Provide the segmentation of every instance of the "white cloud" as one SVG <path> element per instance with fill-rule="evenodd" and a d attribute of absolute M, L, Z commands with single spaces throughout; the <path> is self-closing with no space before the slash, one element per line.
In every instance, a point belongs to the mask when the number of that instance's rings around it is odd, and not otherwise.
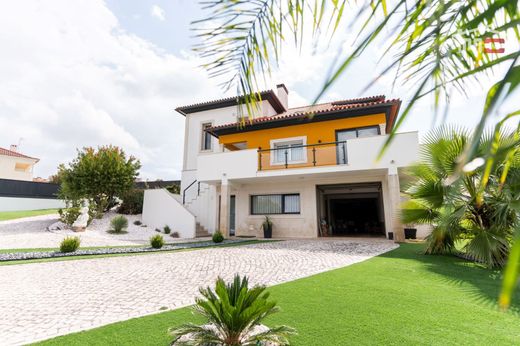
<path fill-rule="evenodd" d="M 76 148 L 111 144 L 123 147 L 126 152 L 139 158 L 143 165 L 141 175 L 146 178 L 172 179 L 180 176 L 184 129 L 184 118 L 172 110 L 177 106 L 221 95 L 220 91 L 197 66 L 199 62 L 192 56 L 179 57 L 162 51 L 145 40 L 122 30 L 116 18 L 101 0 L 68 1 L 63 0 L 50 3 L 35 1 L 11 2 L 0 10 L 0 44 L 2 51 L 0 70 L 0 146 L 5 147 L 23 138 L 21 151 L 41 159 L 35 169 L 35 174 L 44 177 L 54 173 L 58 164 L 68 162 L 74 157 Z"/>
<path fill-rule="evenodd" d="M 153 17 L 155 17 L 161 21 L 163 21 L 166 19 L 165 15 L 165 11 L 160 7 L 158 5 L 154 4 L 151 8 L 151 12 L 150 12 Z"/>

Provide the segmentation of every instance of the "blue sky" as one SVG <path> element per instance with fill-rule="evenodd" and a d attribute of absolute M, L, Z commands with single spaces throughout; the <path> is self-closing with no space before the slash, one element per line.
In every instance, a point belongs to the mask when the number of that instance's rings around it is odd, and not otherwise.
<path fill-rule="evenodd" d="M 4 2 L 0 5 L 0 44 L 2 51 L 0 70 L 0 147 L 20 143 L 21 152 L 40 158 L 34 174 L 45 178 L 55 173 L 57 165 L 72 161 L 77 148 L 110 144 L 121 146 L 126 152 L 139 158 L 142 162 L 141 177 L 145 179 L 177 179 L 181 175 L 184 118 L 174 112 L 174 107 L 222 97 L 224 93 L 200 66 L 201 62 L 190 49 L 195 42 L 189 23 L 204 16 L 197 2 L 185 0 L 56 0 L 50 1 L 28 0 Z M 284 54 L 268 85 L 285 83 L 290 90 L 289 103 L 293 106 L 304 105 L 313 100 L 323 84 L 326 72 L 339 46 L 345 55 L 351 47 L 340 40 L 354 33 L 343 28 L 338 31 L 337 40 L 312 55 L 306 45 L 301 54 L 289 42 L 284 48 Z M 388 60 L 378 63 L 383 46 L 375 45 L 350 68 L 324 97 L 323 101 L 381 94 L 401 99 L 406 106 L 412 85 L 398 85 L 393 91 L 391 77 L 380 79 L 369 91 L 361 93 L 364 86 Z M 489 81 L 467 87 L 468 98 L 453 94 L 448 121 L 470 127 L 477 123 Z M 419 130 L 422 135 L 431 128 L 433 116 L 431 98 L 427 98 L 415 108 L 401 131 Z M 510 102 L 502 111 L 511 111 L 516 104 Z"/>

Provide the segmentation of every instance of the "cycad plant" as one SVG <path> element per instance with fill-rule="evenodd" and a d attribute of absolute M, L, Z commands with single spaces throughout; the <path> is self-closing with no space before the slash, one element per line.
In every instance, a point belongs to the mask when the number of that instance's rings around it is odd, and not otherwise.
<path fill-rule="evenodd" d="M 295 333 L 294 329 L 286 326 L 280 326 L 260 331 L 258 329 L 262 320 L 280 310 L 275 302 L 269 299 L 269 293 L 265 291 L 267 287 L 258 285 L 250 288 L 247 277 L 236 275 L 231 283 L 227 284 L 219 277 L 216 282 L 215 291 L 208 287 L 200 289 L 201 298 L 197 298 L 194 311 L 207 319 L 208 324 L 200 326 L 193 324 L 187 324 L 170 330 L 174 338 L 171 345 L 289 345 L 288 336 Z"/>
<path fill-rule="evenodd" d="M 411 198 L 403 205 L 402 218 L 404 223 L 415 223 L 432 224 L 433 230 L 427 239 L 427 253 L 432 254 L 455 252 L 456 241 L 465 241 L 462 251 L 467 257 L 491 267 L 500 267 L 504 265 L 510 250 L 510 245 L 515 228 L 519 226 L 520 170 L 520 156 L 518 139 L 516 134 L 501 131 L 486 133 L 479 139 L 477 151 L 481 158 L 491 150 L 495 153 L 492 161 L 477 160 L 468 164 L 462 175 L 457 175 L 457 167 L 467 144 L 473 140 L 472 136 L 467 130 L 446 126 L 433 131 L 426 137 L 421 149 L 421 163 L 412 166 L 408 171 L 413 180 L 405 188 L 405 192 Z"/>

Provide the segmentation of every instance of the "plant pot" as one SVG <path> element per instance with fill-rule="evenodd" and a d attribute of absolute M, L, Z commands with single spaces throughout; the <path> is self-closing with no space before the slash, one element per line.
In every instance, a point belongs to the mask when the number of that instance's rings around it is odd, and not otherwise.
<path fill-rule="evenodd" d="M 404 229 L 405 239 L 416 239 L 417 229 L 413 228 L 406 228 Z"/>
<path fill-rule="evenodd" d="M 263 226 L 264 238 L 272 238 L 272 225 L 266 225 L 264 224 Z"/>
<path fill-rule="evenodd" d="M 389 240 L 393 240 L 393 232 L 388 232 L 388 238 Z"/>

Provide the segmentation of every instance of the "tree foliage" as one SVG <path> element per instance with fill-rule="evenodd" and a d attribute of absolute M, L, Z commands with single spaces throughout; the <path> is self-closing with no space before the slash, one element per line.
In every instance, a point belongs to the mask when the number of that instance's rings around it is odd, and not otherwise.
<path fill-rule="evenodd" d="M 120 196 L 132 189 L 140 167 L 139 161 L 135 158 L 131 156 L 127 158 L 123 150 L 114 146 L 103 146 L 96 149 L 90 147 L 79 150 L 77 156 L 72 162 L 67 165 L 60 165 L 59 170 L 59 175 L 61 182 L 60 191 L 60 195 L 66 199 L 75 200 L 84 198 L 92 200 L 97 206 L 99 211 L 106 211 L 112 204 L 115 196 Z"/>
<path fill-rule="evenodd" d="M 467 241 L 462 250 L 467 257 L 492 267 L 503 267 L 509 253 L 511 240 L 515 230 L 520 224 L 520 210 L 518 206 L 520 195 L 520 143 L 515 133 L 500 132 L 498 137 L 492 132 L 486 133 L 481 137 L 477 151 L 481 155 L 492 145 L 496 147 L 494 163 L 490 168 L 489 181 L 482 191 L 481 182 L 486 168 L 480 166 L 465 172 L 462 178 L 452 181 L 452 177 L 457 168 L 458 161 L 467 143 L 472 142 L 472 135 L 465 129 L 445 126 L 433 131 L 426 137 L 421 149 L 421 163 L 409 168 L 409 173 L 413 180 L 405 190 L 411 199 L 403 205 L 402 217 L 403 223 L 417 223 L 432 224 L 433 230 L 427 239 L 427 253 L 434 254 L 447 253 L 455 250 L 455 242 L 463 239 Z M 510 171 L 505 181 L 500 181 L 506 166 Z M 515 155 L 511 160 L 508 153 L 515 149 Z"/>

